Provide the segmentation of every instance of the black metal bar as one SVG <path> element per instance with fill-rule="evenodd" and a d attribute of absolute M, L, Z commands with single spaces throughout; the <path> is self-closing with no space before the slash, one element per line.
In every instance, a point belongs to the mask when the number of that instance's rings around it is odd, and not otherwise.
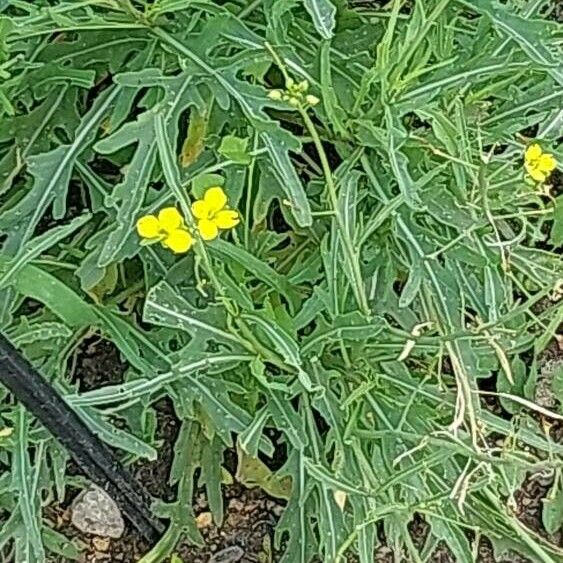
<path fill-rule="evenodd" d="M 2 334 L 0 334 L 0 380 L 10 391 L 49 431 L 69 452 L 79 467 L 90 480 L 105 490 L 112 497 L 123 513 L 145 538 L 152 542 L 157 540 L 165 530 L 163 524 L 152 515 L 150 508 L 151 498 L 119 461 L 111 450 L 92 432 L 63 398 Z"/>

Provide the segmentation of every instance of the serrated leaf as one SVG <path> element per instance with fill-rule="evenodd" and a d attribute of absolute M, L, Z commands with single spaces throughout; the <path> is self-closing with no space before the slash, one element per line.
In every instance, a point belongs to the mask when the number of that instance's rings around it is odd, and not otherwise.
<path fill-rule="evenodd" d="M 222 465 L 223 455 L 225 447 L 217 437 L 216 437 L 203 445 L 203 450 L 201 456 L 201 460 L 202 466 L 201 470 L 200 483 L 205 485 L 209 507 L 213 515 L 215 523 L 219 526 L 222 526 L 224 512 L 223 508 L 222 485 Z"/>
<path fill-rule="evenodd" d="M 491 18 L 497 28 L 504 34 L 513 39 L 532 60 L 534 62 L 541 65 L 552 66 L 557 65 L 557 60 L 550 50 L 546 46 L 547 41 L 546 22 L 538 20 L 524 18 L 511 12 L 503 5 L 499 2 L 494 0 L 472 0 L 470 4 L 471 9 L 481 12 Z"/>
<path fill-rule="evenodd" d="M 186 375 L 186 379 L 190 382 L 191 387 L 201 403 L 207 414 L 213 422 L 218 433 L 225 445 L 229 448 L 232 444 L 232 432 L 241 433 L 252 423 L 252 417 L 243 409 L 234 403 L 229 397 L 226 389 L 223 383 L 206 376 L 196 376 Z M 273 448 L 269 440 L 263 437 L 260 443 L 260 450 L 271 456 Z"/>
<path fill-rule="evenodd" d="M 136 149 L 130 162 L 123 180 L 114 190 L 109 201 L 119 205 L 116 224 L 105 240 L 98 259 L 98 266 L 103 267 L 118 259 L 131 237 L 136 236 L 134 226 L 142 207 L 149 184 L 152 179 L 157 153 L 157 139 L 155 127 L 155 111 L 160 115 L 167 135 L 174 139 L 178 136 L 179 118 L 184 110 L 191 105 L 202 106 L 203 102 L 196 87 L 192 85 L 192 77 L 182 73 L 172 78 L 157 73 L 151 77 L 164 91 L 164 98 L 154 107 L 142 114 L 134 121 L 128 122 L 112 134 L 96 144 L 94 149 L 103 154 L 110 154 L 135 143 Z"/>
<path fill-rule="evenodd" d="M 239 449 L 238 452 L 238 462 L 236 476 L 236 480 L 248 487 L 254 487 L 258 486 L 268 494 L 276 498 L 289 499 L 291 488 L 291 480 L 286 477 L 281 477 L 277 475 L 265 464 L 261 460 L 256 457 L 251 456 Z"/>
<path fill-rule="evenodd" d="M 289 151 L 300 151 L 301 145 L 296 137 L 283 129 L 275 122 L 271 120 L 264 110 L 264 106 L 270 105 L 266 90 L 239 79 L 236 65 L 227 70 L 215 68 L 204 60 L 201 51 L 205 45 L 192 43 L 188 46 L 160 28 L 157 33 L 160 38 L 176 51 L 186 57 L 199 69 L 212 79 L 217 86 L 216 94 L 219 104 L 228 106 L 230 97 L 236 101 L 244 115 L 259 133 L 271 159 L 276 173 L 291 205 L 291 209 L 299 225 L 304 227 L 312 225 L 311 209 L 302 184 L 289 157 Z M 227 17 L 222 16 L 210 21 L 209 25 L 219 27 L 224 34 L 229 25 L 242 33 L 246 33 L 236 22 Z M 253 42 L 254 36 L 248 39 Z M 221 100 L 219 94 L 223 95 Z"/>
<path fill-rule="evenodd" d="M 307 438 L 304 430 L 302 421 L 291 404 L 283 394 L 274 390 L 270 390 L 269 395 L 270 399 L 269 408 L 272 418 L 281 422 L 281 428 L 294 448 L 300 450 L 306 446 L 307 442 Z"/>
<path fill-rule="evenodd" d="M 291 285 L 285 276 L 278 273 L 270 266 L 252 254 L 240 247 L 226 241 L 220 239 L 215 241 L 210 247 L 210 253 L 220 258 L 234 261 L 241 267 L 246 269 L 259 279 L 277 291 L 286 298 L 291 305 L 291 310 L 294 310 L 298 301 L 295 290 Z"/>
<path fill-rule="evenodd" d="M 415 210 L 421 207 L 421 203 L 416 184 L 413 179 L 409 170 L 409 163 L 408 159 L 401 149 L 406 139 L 406 135 L 404 129 L 395 115 L 390 108 L 387 108 L 385 113 L 387 126 L 387 153 L 390 165 L 400 190 L 405 199 L 405 203 Z"/>
<path fill-rule="evenodd" d="M 0 218 L 0 230 L 8 231 L 8 239 L 4 247 L 17 256 L 23 252 L 23 245 L 30 239 L 37 224 L 48 206 L 53 202 L 53 215 L 55 219 L 61 219 L 64 215 L 66 208 L 66 194 L 76 159 L 85 148 L 87 141 L 91 139 L 120 91 L 119 87 L 113 87 L 98 97 L 89 112 L 85 114 L 75 134 L 73 142 L 68 145 L 61 145 L 52 151 L 33 156 L 28 159 L 28 169 L 35 179 L 33 186 L 19 202 L 8 210 L 4 212 Z"/>

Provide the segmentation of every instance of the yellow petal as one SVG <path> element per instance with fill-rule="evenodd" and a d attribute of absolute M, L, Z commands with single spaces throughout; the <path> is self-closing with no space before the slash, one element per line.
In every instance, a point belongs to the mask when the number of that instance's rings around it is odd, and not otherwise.
<path fill-rule="evenodd" d="M 194 217 L 198 219 L 207 219 L 210 217 L 211 213 L 209 206 L 205 200 L 198 200 L 193 202 L 191 207 Z"/>
<path fill-rule="evenodd" d="M 227 202 L 227 197 L 222 188 L 220 187 L 210 187 L 206 192 L 204 196 L 204 200 L 207 205 L 209 209 L 211 214 L 213 214 L 223 209 Z"/>
<path fill-rule="evenodd" d="M 157 218 L 153 215 L 147 215 L 138 219 L 136 225 L 137 231 L 140 237 L 150 239 L 155 238 L 159 236 L 160 228 L 160 224 Z"/>
<path fill-rule="evenodd" d="M 535 143 L 534 143 L 527 148 L 525 154 L 525 159 L 528 163 L 529 162 L 539 159 L 542 154 L 542 150 L 539 144 Z"/>
<path fill-rule="evenodd" d="M 240 221 L 239 215 L 237 211 L 233 210 L 222 210 L 217 213 L 213 219 L 216 225 L 221 229 L 229 229 L 235 227 Z"/>
<path fill-rule="evenodd" d="M 538 164 L 538 168 L 542 171 L 548 173 L 552 172 L 556 167 L 557 163 L 553 155 L 549 154 L 543 154 L 540 158 Z"/>
<path fill-rule="evenodd" d="M 216 224 L 212 221 L 208 219 L 203 219 L 198 222 L 198 229 L 203 240 L 211 240 L 215 239 L 218 235 L 218 228 Z"/>
<path fill-rule="evenodd" d="M 175 229 L 169 233 L 167 237 L 162 241 L 163 245 L 167 247 L 177 254 L 187 252 L 191 247 L 193 243 L 193 238 L 187 230 L 183 229 Z"/>
<path fill-rule="evenodd" d="M 540 169 L 535 166 L 531 166 L 527 164 L 526 165 L 526 169 L 529 175 L 535 180 L 539 182 L 543 182 L 546 178 L 546 174 L 540 170 Z"/>
<path fill-rule="evenodd" d="M 162 229 L 168 233 L 180 228 L 183 224 L 183 220 L 182 216 L 178 210 L 174 207 L 168 207 L 161 210 L 158 215 L 158 220 Z"/>

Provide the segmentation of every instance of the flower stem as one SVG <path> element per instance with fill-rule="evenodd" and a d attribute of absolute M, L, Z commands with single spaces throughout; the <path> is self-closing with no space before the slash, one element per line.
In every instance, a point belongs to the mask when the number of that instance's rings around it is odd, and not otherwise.
<path fill-rule="evenodd" d="M 355 250 L 352 242 L 345 226 L 338 204 L 338 196 L 331 168 L 325 151 L 315 126 L 308 113 L 302 106 L 298 108 L 305 125 L 310 134 L 318 154 L 325 179 L 329 197 L 334 215 L 343 245 L 345 256 L 350 268 L 352 288 L 354 293 L 355 298 L 361 310 L 366 316 L 370 316 L 370 310 L 365 290 L 359 262 L 359 257 Z"/>

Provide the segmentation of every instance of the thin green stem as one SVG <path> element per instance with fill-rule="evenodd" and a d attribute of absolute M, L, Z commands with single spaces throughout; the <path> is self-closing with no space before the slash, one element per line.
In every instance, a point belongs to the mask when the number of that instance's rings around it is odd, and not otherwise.
<path fill-rule="evenodd" d="M 249 5 L 244 8 L 238 13 L 237 17 L 241 19 L 247 16 L 248 15 L 257 8 L 261 4 L 263 0 L 253 0 Z"/>
<path fill-rule="evenodd" d="M 310 134 L 318 154 L 325 179 L 329 197 L 334 214 L 346 258 L 350 267 L 352 276 L 352 287 L 357 303 L 364 315 L 370 316 L 370 310 L 361 272 L 358 253 L 354 249 L 353 243 L 345 226 L 338 203 L 338 197 L 333 175 L 327 155 L 314 123 L 307 112 L 302 106 L 298 108 L 306 127 Z"/>

